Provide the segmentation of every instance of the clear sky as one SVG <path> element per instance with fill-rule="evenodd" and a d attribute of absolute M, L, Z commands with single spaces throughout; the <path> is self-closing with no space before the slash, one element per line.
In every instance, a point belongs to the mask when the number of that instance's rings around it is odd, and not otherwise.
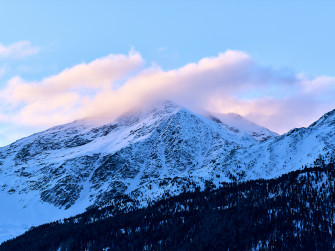
<path fill-rule="evenodd" d="M 43 90 L 49 92 L 55 92 L 53 85 L 44 81 L 52 76 L 58 76 L 65 69 L 72 69 L 76 66 L 86 64 L 85 73 L 94 68 L 92 75 L 100 73 L 100 67 L 89 64 L 95 60 L 102 59 L 109 55 L 124 55 L 128 59 L 122 76 L 114 79 L 112 89 L 128 84 L 129 76 L 140 74 L 142 79 L 146 72 L 155 69 L 164 75 L 155 77 L 156 81 L 168 81 L 165 73 L 184 74 L 177 70 L 205 58 L 212 58 L 218 72 L 226 70 L 232 59 L 245 66 L 245 60 L 254 65 L 241 70 L 253 73 L 260 82 L 265 79 L 271 79 L 269 87 L 245 88 L 241 91 L 232 91 L 230 97 L 244 99 L 258 99 L 254 109 L 265 106 L 273 106 L 271 116 L 269 111 L 257 112 L 245 109 L 238 102 L 224 103 L 216 102 L 206 106 L 222 112 L 238 112 L 255 121 L 281 133 L 296 126 L 304 126 L 334 106 L 333 96 L 335 69 L 334 65 L 335 45 L 335 1 L 189 1 L 66 1 L 61 1 L 0 1 L 0 87 L 2 91 L 3 99 L 9 99 L 0 103 L 0 145 L 6 144 L 22 136 L 58 123 L 65 122 L 83 115 L 84 105 L 80 95 L 84 92 L 89 92 L 88 97 L 93 98 L 105 80 L 93 79 L 102 84 L 92 89 L 90 83 L 70 98 L 68 89 L 57 94 L 57 104 L 66 99 L 62 104 L 72 110 L 71 115 L 67 114 L 65 119 L 52 120 L 48 123 L 29 123 L 26 118 L 31 114 L 31 120 L 39 121 L 41 109 L 35 109 L 38 105 L 36 100 L 42 100 L 41 96 L 23 97 L 22 93 L 13 89 L 24 85 L 26 96 L 31 90 L 26 86 L 47 86 Z M 297 108 L 295 113 L 287 113 L 285 118 L 299 114 L 307 116 L 308 112 L 304 107 L 310 104 L 315 106 L 308 118 L 292 121 L 285 126 L 277 126 L 269 121 L 282 121 L 286 110 L 293 105 Z M 314 97 L 312 104 L 305 94 L 312 86 L 320 86 L 327 89 L 317 90 L 320 96 Z M 191 77 L 182 75 L 170 81 L 188 81 Z M 197 74 L 208 66 L 199 64 L 198 68 L 191 71 Z M 299 96 L 300 103 L 292 103 L 296 96 L 286 96 L 293 93 Z M 218 75 L 218 79 L 210 79 L 222 83 L 228 79 Z M 225 54 L 218 56 L 228 50 L 236 52 L 233 56 Z M 280 102 L 289 98 L 291 103 L 282 106 Z M 79 76 L 74 74 L 65 81 L 74 80 Z M 287 85 L 278 87 L 275 83 L 284 81 Z M 185 100 L 181 96 L 174 93 L 172 97 L 178 96 L 176 100 Z M 274 117 L 274 110 L 279 111 L 281 117 Z M 119 66 L 119 59 L 109 59 Z M 103 61 L 110 67 L 114 67 L 113 63 Z M 81 113 L 76 112 L 77 107 L 81 107 Z M 269 104 L 269 98 L 277 102 Z M 244 82 L 254 82 L 247 78 Z M 107 74 L 106 78 L 115 78 Z M 135 87 L 141 85 L 132 83 Z"/>

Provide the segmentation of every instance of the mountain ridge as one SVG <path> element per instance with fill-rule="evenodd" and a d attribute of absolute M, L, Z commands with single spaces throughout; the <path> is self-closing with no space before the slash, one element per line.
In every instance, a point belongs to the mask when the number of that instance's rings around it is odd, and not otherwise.
<path fill-rule="evenodd" d="M 223 124 L 225 127 L 234 132 L 239 133 L 239 132 L 248 134 L 258 141 L 262 141 L 270 139 L 279 136 L 277 133 L 273 132 L 268 129 L 261 126 L 246 119 L 240 115 L 235 113 L 208 113 L 208 117 L 213 120 Z"/>

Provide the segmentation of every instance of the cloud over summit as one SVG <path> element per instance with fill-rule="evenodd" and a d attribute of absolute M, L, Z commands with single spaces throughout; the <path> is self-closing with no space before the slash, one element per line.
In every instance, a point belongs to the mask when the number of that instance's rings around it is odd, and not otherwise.
<path fill-rule="evenodd" d="M 35 82 L 28 82 L 18 77 L 11 78 L 0 92 L 0 120 L 4 122 L 17 123 L 29 126 L 35 126 L 40 129 L 86 117 L 96 117 L 112 119 L 135 106 L 150 101 L 161 99 L 170 99 L 193 110 L 207 110 L 218 113 L 235 112 L 271 129 L 281 133 L 293 128 L 307 125 L 328 110 L 335 108 L 335 102 L 333 98 L 335 94 L 335 77 L 321 76 L 314 78 L 310 78 L 290 72 L 264 67 L 258 64 L 246 53 L 239 51 L 227 51 L 215 57 L 207 57 L 174 70 L 165 71 L 156 65 L 146 66 L 144 59 L 138 52 L 131 51 L 128 55 L 111 55 L 97 59 L 89 63 L 82 63 L 64 70 L 58 74 Z"/>

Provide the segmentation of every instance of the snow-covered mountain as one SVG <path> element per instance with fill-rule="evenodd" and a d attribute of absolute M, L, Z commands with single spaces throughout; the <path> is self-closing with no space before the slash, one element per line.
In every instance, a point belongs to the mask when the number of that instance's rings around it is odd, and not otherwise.
<path fill-rule="evenodd" d="M 242 135 L 226 128 L 214 121 L 193 113 L 169 101 L 157 104 L 153 109 L 132 112 L 122 116 L 114 122 L 98 127 L 88 120 L 76 122 L 56 127 L 20 140 L 8 146 L 0 148 L 0 198 L 7 205 L 0 208 L 0 233 L 6 229 L 17 229 L 20 233 L 20 227 L 13 226 L 9 227 L 17 217 L 17 224 L 34 225 L 83 212 L 87 207 L 108 204 L 112 198 L 125 194 L 144 203 L 146 199 L 158 199 L 166 192 L 172 193 L 179 193 L 186 187 L 204 186 L 204 181 L 212 179 L 215 167 L 215 159 L 219 156 L 224 156 L 237 149 L 251 146 L 257 142 L 254 138 L 247 134 Z"/>
<path fill-rule="evenodd" d="M 103 206 L 110 203 L 115 197 L 126 195 L 144 206 L 148 200 L 160 199 L 165 193 L 176 194 L 188 189 L 193 190 L 197 186 L 203 187 L 216 185 L 221 181 L 230 181 L 277 177 L 282 174 L 299 168 L 303 165 L 311 163 L 320 155 L 333 155 L 335 112 L 327 114 L 308 128 L 296 129 L 282 136 L 277 136 L 270 131 L 235 115 L 203 116 L 194 113 L 169 101 L 164 101 L 151 108 L 130 112 L 107 124 L 98 127 L 94 121 L 84 120 L 60 126 L 32 135 L 0 149 L 0 199 L 5 206 L 0 206 L 0 242 L 23 232 L 27 227 L 74 215 L 83 212 L 90 206 Z"/>

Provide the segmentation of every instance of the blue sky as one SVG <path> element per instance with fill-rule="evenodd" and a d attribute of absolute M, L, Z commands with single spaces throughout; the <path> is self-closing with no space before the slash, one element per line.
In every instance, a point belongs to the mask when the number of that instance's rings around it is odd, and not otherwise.
<path fill-rule="evenodd" d="M 299 72 L 303 71 L 309 74 L 335 75 L 335 70 L 333 66 L 335 37 L 334 28 L 334 18 L 335 5 L 334 1 L 3 1 L 1 4 L 0 17 L 1 43 L 7 45 L 17 41 L 27 40 L 41 48 L 41 52 L 24 63 L 30 67 L 43 68 L 40 72 L 25 76 L 32 78 L 40 78 L 45 74 L 54 73 L 67 67 L 113 53 L 127 53 L 132 46 L 149 62 L 154 61 L 167 69 L 175 68 L 203 57 L 214 56 L 228 49 L 242 50 L 248 53 L 259 63 L 280 68 L 291 68 Z"/>
<path fill-rule="evenodd" d="M 153 63 L 166 72 L 178 69 L 190 63 L 195 63 L 204 58 L 215 57 L 229 50 L 239 51 L 248 55 L 262 70 L 268 69 L 281 77 L 296 78 L 302 73 L 309 82 L 319 77 L 335 77 L 334 59 L 335 55 L 335 35 L 334 31 L 335 17 L 335 2 L 331 1 L 188 1 L 1 1 L 0 16 L 0 45 L 8 49 L 11 45 L 24 41 L 29 44 L 21 46 L 20 53 L 27 49 L 29 54 L 21 56 L 0 56 L 0 87 L 4 89 L 9 86 L 9 81 L 18 76 L 28 84 L 37 82 L 43 85 L 42 80 L 82 63 L 88 63 L 111 54 L 127 55 L 132 50 L 140 54 L 142 65 L 134 74 L 144 68 L 152 68 Z M 46 125 L 38 127 L 27 125 L 18 119 L 9 119 L 3 118 L 0 133 L 17 135 L 10 138 L 0 135 L 0 145 L 37 130 L 44 129 Z M 304 125 L 333 106 L 331 95 L 328 104 L 318 108 L 307 121 L 291 123 L 288 127 Z M 251 91 L 237 94 L 244 97 L 268 97 L 269 92 L 279 91 L 275 84 L 269 89 L 259 94 L 256 87 Z M 20 103 L 13 111 L 7 108 L 11 105 L 7 103 L 0 106 L 3 114 L 17 113 L 25 104 Z M 271 127 L 269 122 L 249 112 L 242 115 Z M 296 88 L 281 87 L 279 92 L 295 92 Z M 333 86 L 333 79 L 326 79 L 327 85 Z M 273 125 L 272 129 L 283 132 L 289 128 L 277 129 Z M 299 103 L 296 107 L 303 107 L 306 103 Z M 224 109 L 221 111 L 236 111 L 233 109 Z M 284 98 L 279 93 L 277 98 Z"/>

